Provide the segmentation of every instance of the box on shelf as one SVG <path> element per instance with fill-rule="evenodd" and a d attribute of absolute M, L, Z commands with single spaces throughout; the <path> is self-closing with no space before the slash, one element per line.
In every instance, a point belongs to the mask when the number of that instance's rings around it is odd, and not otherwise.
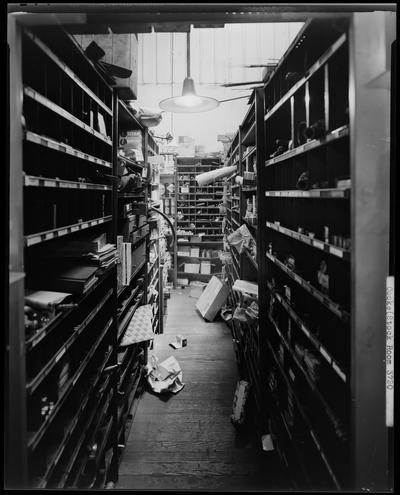
<path fill-rule="evenodd" d="M 218 312 L 225 303 L 229 294 L 229 287 L 214 275 L 208 283 L 197 302 L 196 307 L 204 319 L 209 321 L 213 321 Z"/>
<path fill-rule="evenodd" d="M 179 249 L 177 253 L 180 256 L 189 256 L 191 251 L 191 250 L 190 246 L 179 246 Z"/>
<path fill-rule="evenodd" d="M 211 274 L 211 262 L 203 261 L 202 260 L 200 267 L 200 273 L 203 274 Z"/>
<path fill-rule="evenodd" d="M 187 273 L 194 273 L 198 274 L 199 273 L 200 265 L 195 263 L 185 263 L 184 266 L 184 272 Z"/>
<path fill-rule="evenodd" d="M 193 257 L 199 257 L 200 255 L 200 248 L 196 247 L 191 247 L 190 252 L 190 256 Z"/>
<path fill-rule="evenodd" d="M 202 241 L 202 237 L 197 235 L 192 235 L 191 238 L 191 242 L 200 242 Z"/>
<path fill-rule="evenodd" d="M 189 284 L 189 279 L 185 278 L 178 278 L 177 281 L 177 285 L 180 286 L 188 286 Z"/>

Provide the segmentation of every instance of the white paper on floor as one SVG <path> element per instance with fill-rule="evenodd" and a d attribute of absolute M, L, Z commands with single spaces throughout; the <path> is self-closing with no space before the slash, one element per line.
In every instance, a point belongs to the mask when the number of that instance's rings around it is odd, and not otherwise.
<path fill-rule="evenodd" d="M 172 355 L 161 363 L 158 363 L 158 358 L 153 355 L 150 360 L 150 362 L 147 366 L 147 379 L 153 391 L 157 393 L 169 392 L 176 393 L 180 391 L 184 387 L 184 383 L 182 382 L 183 376 L 182 370 L 178 362 Z"/>
<path fill-rule="evenodd" d="M 184 347 L 187 345 L 187 339 L 185 338 L 181 335 L 177 335 L 175 339 L 175 341 L 171 342 L 169 345 L 176 349 Z"/>
<path fill-rule="evenodd" d="M 272 440 L 271 435 L 267 434 L 267 435 L 262 436 L 262 446 L 264 451 L 269 451 L 274 450 L 274 448 Z"/>

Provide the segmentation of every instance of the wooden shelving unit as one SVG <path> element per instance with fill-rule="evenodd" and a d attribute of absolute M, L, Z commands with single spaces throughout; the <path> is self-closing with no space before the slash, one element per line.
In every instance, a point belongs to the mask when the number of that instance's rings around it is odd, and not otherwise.
<path fill-rule="evenodd" d="M 137 406 L 143 372 L 147 359 L 148 342 L 120 347 L 123 336 L 137 308 L 148 302 L 149 225 L 147 221 L 148 194 L 151 187 L 146 176 L 149 153 L 157 154 L 157 145 L 95 67 L 72 37 L 61 26 L 23 27 L 10 17 L 9 26 L 10 66 L 13 82 L 10 92 L 10 171 L 13 188 L 11 216 L 11 264 L 7 380 L 7 450 L 11 456 L 6 475 L 8 487 L 47 489 L 51 488 L 72 489 L 104 488 L 107 481 L 118 481 L 118 466 L 131 423 L 131 413 Z M 121 286 L 117 279 L 117 259 L 109 266 L 97 270 L 92 284 L 81 293 L 72 294 L 65 299 L 66 308 L 55 310 L 48 321 L 43 320 L 31 331 L 24 316 L 24 297 L 28 289 L 46 289 L 53 268 L 47 254 L 91 233 L 107 235 L 107 242 L 117 245 L 117 236 L 121 234 L 131 243 L 133 262 L 129 286 Z M 111 179 L 119 174 L 119 136 L 126 131 L 136 131 L 142 144 L 143 162 L 123 158 L 144 180 L 142 190 L 118 194 L 117 182 Z M 137 206 L 144 213 L 133 232 L 126 228 Z M 46 268 L 42 270 L 39 288 L 36 269 L 44 261 Z M 155 333 L 161 326 L 155 321 Z"/>
<path fill-rule="evenodd" d="M 240 255 L 230 247 L 232 263 L 225 266 L 226 279 L 231 286 L 238 277 L 258 282 L 260 327 L 252 347 L 250 331 L 242 331 L 242 323 L 232 322 L 232 336 L 241 374 L 258 392 L 259 424 L 265 425 L 295 487 L 302 489 L 342 490 L 366 487 L 387 487 L 387 430 L 385 426 L 384 369 L 384 306 L 378 301 L 385 290 L 385 269 L 382 258 L 387 262 L 389 233 L 386 220 L 390 214 L 383 187 L 378 189 L 384 210 L 368 201 L 365 186 L 375 191 L 379 174 L 380 185 L 387 184 L 389 174 L 382 172 L 378 159 L 365 156 L 373 135 L 383 136 L 389 124 L 386 110 L 373 104 L 376 118 L 365 120 L 369 100 L 379 91 L 365 74 L 369 58 L 358 55 L 372 35 L 380 50 L 389 52 L 389 45 L 371 34 L 372 26 L 384 18 L 380 14 L 354 15 L 307 21 L 275 69 L 249 101 L 249 109 L 228 151 L 228 165 L 237 164 L 239 177 L 253 163 L 257 174 L 257 186 L 228 183 L 225 231 L 227 236 L 244 223 L 257 241 L 257 256 L 254 260 L 247 251 Z M 245 201 L 253 194 L 257 195 L 258 218 L 255 226 L 245 218 Z M 229 302 L 234 309 L 238 304 L 238 295 L 231 291 Z M 370 87 L 358 98 L 362 85 Z M 376 432 L 379 417 L 379 440 Z"/>
<path fill-rule="evenodd" d="M 176 249 L 177 253 L 176 277 L 206 282 L 214 275 L 220 276 L 221 270 L 221 264 L 217 255 L 218 249 L 222 248 L 222 217 L 218 219 L 223 192 L 222 182 L 218 181 L 207 186 L 199 187 L 196 181 L 196 175 L 202 173 L 213 170 L 219 167 L 219 163 L 215 159 L 207 158 L 192 158 L 178 157 L 176 161 L 175 186 L 176 207 L 175 222 L 177 233 Z M 199 273 L 186 272 L 183 266 L 187 263 L 199 265 Z M 201 265 L 206 262 L 211 264 L 211 273 L 201 273 Z M 197 236 L 203 234 L 199 240 Z M 191 232 L 188 234 L 180 232 Z"/>

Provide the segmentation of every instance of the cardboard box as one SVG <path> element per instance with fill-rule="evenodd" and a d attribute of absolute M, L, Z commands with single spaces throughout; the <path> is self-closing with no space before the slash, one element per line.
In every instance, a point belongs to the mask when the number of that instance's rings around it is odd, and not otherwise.
<path fill-rule="evenodd" d="M 210 262 L 206 262 L 202 261 L 201 264 L 200 269 L 200 273 L 203 274 L 211 274 L 211 264 Z"/>
<path fill-rule="evenodd" d="M 219 311 L 226 301 L 229 293 L 229 287 L 214 275 L 209 282 L 196 303 L 196 307 L 204 319 L 212 322 Z"/>
<path fill-rule="evenodd" d="M 195 263 L 185 263 L 184 266 L 184 272 L 187 273 L 193 273 L 197 274 L 199 273 L 200 265 Z"/>
<path fill-rule="evenodd" d="M 199 257 L 200 255 L 200 248 L 196 247 L 191 247 L 190 252 L 190 256 L 193 257 Z"/>
<path fill-rule="evenodd" d="M 190 246 L 179 246 L 177 252 L 178 256 L 186 256 L 186 257 L 190 255 Z"/>

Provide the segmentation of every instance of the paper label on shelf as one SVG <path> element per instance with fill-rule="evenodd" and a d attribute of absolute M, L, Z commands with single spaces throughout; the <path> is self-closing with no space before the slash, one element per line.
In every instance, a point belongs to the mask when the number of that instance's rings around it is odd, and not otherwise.
<path fill-rule="evenodd" d="M 75 232 L 75 231 L 79 230 L 79 227 L 77 226 L 73 226 L 75 227 L 71 227 L 71 232 Z"/>
<path fill-rule="evenodd" d="M 386 280 L 386 427 L 393 427 L 394 421 L 394 320 L 394 310 L 395 312 L 394 303 L 394 276 L 389 276 Z"/>
<path fill-rule="evenodd" d="M 44 182 L 44 186 L 47 187 L 52 187 L 55 183 L 55 181 L 49 181 L 45 180 Z"/>
<path fill-rule="evenodd" d="M 339 257 L 343 257 L 343 251 L 341 249 L 337 249 L 337 248 L 331 246 L 329 249 L 329 251 L 330 253 Z"/>
<path fill-rule="evenodd" d="M 313 242 L 314 247 L 318 248 L 322 250 L 324 249 L 324 244 L 322 242 L 315 240 Z"/>
<path fill-rule="evenodd" d="M 301 325 L 301 328 L 304 333 L 309 337 L 310 337 L 310 333 L 308 329 L 303 325 Z"/>
<path fill-rule="evenodd" d="M 346 382 L 346 376 L 335 362 L 332 362 L 332 366 L 333 368 L 343 381 Z"/>
<path fill-rule="evenodd" d="M 66 348 L 64 347 L 62 350 L 57 356 L 55 360 L 56 364 L 58 362 L 65 353 L 66 352 Z"/>
<path fill-rule="evenodd" d="M 49 239 L 53 238 L 54 234 L 53 236 L 53 233 L 49 233 L 45 235 L 45 239 Z"/>
<path fill-rule="evenodd" d="M 325 359 L 330 363 L 331 363 L 331 358 L 324 348 L 325 347 L 320 346 L 320 352 Z"/>
<path fill-rule="evenodd" d="M 80 228 L 82 229 L 85 228 L 89 227 L 89 224 L 87 223 L 82 223 Z"/>
<path fill-rule="evenodd" d="M 59 230 L 59 234 L 60 236 L 65 235 L 69 232 L 68 231 L 67 229 L 61 229 L 63 230 Z"/>

